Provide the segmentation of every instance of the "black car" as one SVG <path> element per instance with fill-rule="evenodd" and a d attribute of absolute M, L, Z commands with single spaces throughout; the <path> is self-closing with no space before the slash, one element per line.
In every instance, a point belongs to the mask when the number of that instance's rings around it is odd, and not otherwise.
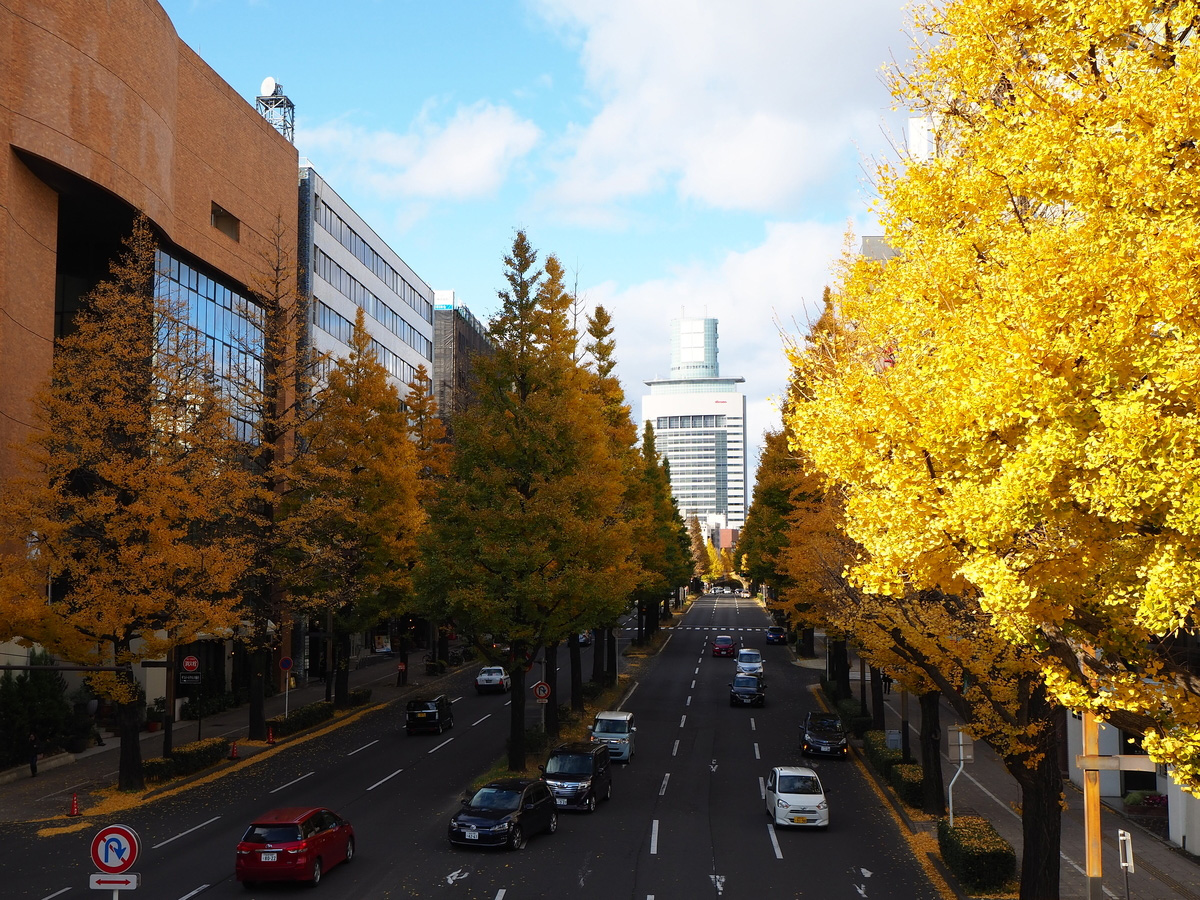
<path fill-rule="evenodd" d="M 454 721 L 451 700 L 443 694 L 435 697 L 415 698 L 407 701 L 405 723 L 406 731 L 409 735 L 426 730 L 440 735 L 445 729 L 453 727 Z"/>
<path fill-rule="evenodd" d="M 560 808 L 579 809 L 594 812 L 598 799 L 611 800 L 612 784 L 612 772 L 609 747 L 606 743 L 572 742 L 560 745 L 552 750 L 545 765 L 539 767 L 543 774 L 542 778 L 552 792 L 556 806 Z"/>
<path fill-rule="evenodd" d="M 463 800 L 464 808 L 452 817 L 448 830 L 449 841 L 454 844 L 485 846 L 502 846 L 512 850 L 524 849 L 528 836 L 544 831 L 554 833 L 558 826 L 558 815 L 555 803 L 548 786 L 540 780 L 516 779 L 505 779 L 488 783 L 468 799 Z"/>
<path fill-rule="evenodd" d="M 765 691 L 766 687 L 764 678 L 759 674 L 738 673 L 730 684 L 730 706 L 750 706 L 763 707 L 765 703 Z"/>
<path fill-rule="evenodd" d="M 785 628 L 781 626 L 770 626 L 766 629 L 765 644 L 787 644 L 787 633 Z"/>
<path fill-rule="evenodd" d="M 800 748 L 803 754 L 824 754 L 844 757 L 848 756 L 848 737 L 840 717 L 834 713 L 818 712 L 809 712 L 800 730 Z"/>

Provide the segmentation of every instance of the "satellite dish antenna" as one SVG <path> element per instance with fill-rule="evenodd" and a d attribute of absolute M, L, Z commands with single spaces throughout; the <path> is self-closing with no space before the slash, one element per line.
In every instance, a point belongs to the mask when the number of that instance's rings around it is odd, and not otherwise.
<path fill-rule="evenodd" d="M 277 84 L 274 78 L 268 75 L 263 81 L 260 87 L 260 92 L 259 96 L 270 96 L 274 94 Z"/>

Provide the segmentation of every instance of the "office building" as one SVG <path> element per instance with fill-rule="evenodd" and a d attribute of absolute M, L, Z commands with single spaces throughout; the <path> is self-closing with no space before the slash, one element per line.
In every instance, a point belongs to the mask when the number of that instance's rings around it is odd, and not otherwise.
<path fill-rule="evenodd" d="M 321 177 L 307 160 L 301 160 L 299 175 L 299 260 L 302 294 L 310 298 L 309 335 L 312 348 L 338 358 L 349 355 L 349 343 L 358 308 L 362 308 L 378 361 L 386 368 L 402 397 L 420 365 L 433 375 L 433 291 Z"/>
<path fill-rule="evenodd" d="M 436 291 L 434 314 L 434 364 L 433 371 L 434 393 L 440 415 L 449 428 L 454 415 L 467 407 L 475 397 L 472 368 L 473 360 L 480 354 L 489 354 L 494 351 L 486 329 L 465 305 L 458 304 L 454 291 Z"/>
<path fill-rule="evenodd" d="M 745 521 L 747 494 L 746 397 L 736 387 L 745 381 L 741 376 L 721 377 L 718 360 L 718 321 L 713 318 L 682 318 L 671 321 L 671 365 L 669 378 L 646 381 L 651 393 L 642 397 L 642 416 L 654 429 L 657 450 L 669 461 L 672 492 L 685 519 L 696 516 L 708 533 L 715 529 L 740 529 Z"/>

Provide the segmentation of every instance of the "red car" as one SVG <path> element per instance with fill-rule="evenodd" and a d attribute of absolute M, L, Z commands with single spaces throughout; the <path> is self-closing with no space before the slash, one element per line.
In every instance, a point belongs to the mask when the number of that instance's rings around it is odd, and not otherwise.
<path fill-rule="evenodd" d="M 324 873 L 340 862 L 352 860 L 355 852 L 354 830 L 348 822 L 326 808 L 288 807 L 273 810 L 258 818 L 251 824 L 237 847 L 235 872 L 237 880 L 248 886 L 259 881 L 306 881 L 316 886 Z"/>
<path fill-rule="evenodd" d="M 736 643 L 732 637 L 728 635 L 717 635 L 712 642 L 712 655 L 715 657 L 731 657 L 735 656 L 737 649 Z"/>

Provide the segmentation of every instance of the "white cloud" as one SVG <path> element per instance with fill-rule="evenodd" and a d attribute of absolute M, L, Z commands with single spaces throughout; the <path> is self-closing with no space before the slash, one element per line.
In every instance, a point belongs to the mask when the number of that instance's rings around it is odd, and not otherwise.
<path fill-rule="evenodd" d="M 697 0 L 609 0 L 601 5 L 587 0 L 531 0 L 534 8 L 579 44 L 586 85 L 603 106 L 589 122 L 579 124 L 567 140 L 555 197 L 567 205 L 612 203 L 671 187 L 681 196 L 721 209 L 786 212 L 856 151 L 856 145 L 874 144 L 889 100 L 879 74 L 882 64 L 906 49 L 900 4 L 892 0 L 862 0 L 849 4 L 764 0 L 747 3 L 701 2 Z"/>
<path fill-rule="evenodd" d="M 482 102 L 458 108 L 449 120 L 441 123 L 433 118 L 435 108 L 427 107 L 405 135 L 387 131 L 371 131 L 339 120 L 299 131 L 297 142 L 319 166 L 321 155 L 333 159 L 340 170 L 361 186 L 386 197 L 460 200 L 490 197 L 500 189 L 514 164 L 534 148 L 542 136 L 539 128 L 530 121 L 519 117 L 511 108 Z"/>
<path fill-rule="evenodd" d="M 777 400 L 784 392 L 789 374 L 780 330 L 792 336 L 804 332 L 819 314 L 823 286 L 829 283 L 831 266 L 841 254 L 845 228 L 806 222 L 770 223 L 762 244 L 743 252 L 730 252 L 712 266 L 698 265 L 677 271 L 673 275 L 619 290 L 610 282 L 590 287 L 583 292 L 589 305 L 604 305 L 613 316 L 620 377 L 636 417 L 640 415 L 640 397 L 647 392 L 644 381 L 670 374 L 669 320 L 684 315 L 718 318 L 721 375 L 745 377 L 742 390 L 748 397 L 748 435 L 751 447 L 758 447 L 763 431 L 779 427 Z"/>

